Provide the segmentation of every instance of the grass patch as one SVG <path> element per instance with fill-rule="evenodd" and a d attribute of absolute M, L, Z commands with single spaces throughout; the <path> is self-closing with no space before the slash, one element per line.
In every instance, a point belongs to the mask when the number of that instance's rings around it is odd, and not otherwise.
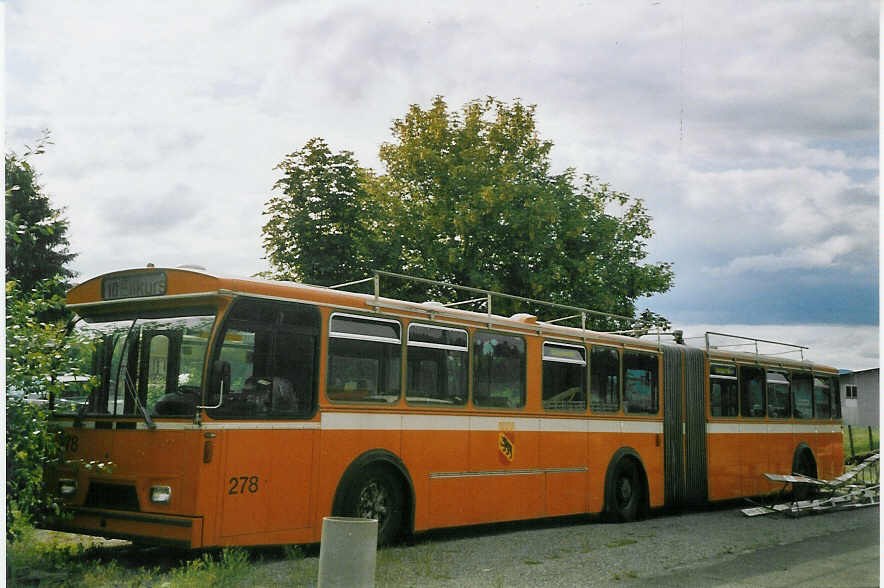
<path fill-rule="evenodd" d="M 379 549 L 377 553 L 376 568 L 376 581 L 378 586 L 410 586 L 423 584 L 420 580 L 448 580 L 452 578 L 448 570 L 457 563 L 458 553 L 451 550 L 444 550 L 432 543 L 428 542 L 409 547 L 393 547 Z"/>
<path fill-rule="evenodd" d="M 7 540 L 8 585 L 73 586 L 167 586 L 171 588 L 182 586 L 238 586 L 245 583 L 252 568 L 249 561 L 249 551 L 237 548 L 226 548 L 213 554 L 206 553 L 165 570 L 158 567 L 136 567 L 126 561 L 127 557 L 116 548 L 102 548 L 96 544 L 57 539 L 50 533 L 41 540 L 33 527 L 21 524 L 14 541 Z"/>
<path fill-rule="evenodd" d="M 224 548 L 217 559 L 205 552 L 200 558 L 188 561 L 184 566 L 173 570 L 166 576 L 166 580 L 173 585 L 190 586 L 206 585 L 217 586 L 237 586 L 241 584 L 250 569 L 247 550 L 236 548 Z"/>
<path fill-rule="evenodd" d="M 639 542 L 633 539 L 625 538 L 617 539 L 607 543 L 605 547 L 611 548 L 615 548 L 637 543 Z"/>
<path fill-rule="evenodd" d="M 527 559 L 523 562 L 527 565 L 540 565 L 544 563 L 541 561 L 531 559 Z"/>
<path fill-rule="evenodd" d="M 853 442 L 853 455 L 859 455 L 868 453 L 880 447 L 880 433 L 878 427 L 871 427 L 871 437 L 869 431 L 869 427 L 861 426 L 845 426 L 843 432 L 843 446 L 845 458 L 849 458 L 851 455 L 850 437 L 852 432 Z"/>
<path fill-rule="evenodd" d="M 293 561 L 298 561 L 304 559 L 305 553 L 303 547 L 299 545 L 283 545 L 283 553 L 286 560 Z"/>

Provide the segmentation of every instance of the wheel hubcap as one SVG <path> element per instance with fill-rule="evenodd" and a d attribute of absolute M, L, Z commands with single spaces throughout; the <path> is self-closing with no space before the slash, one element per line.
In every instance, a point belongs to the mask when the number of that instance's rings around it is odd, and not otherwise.
<path fill-rule="evenodd" d="M 361 517 L 377 519 L 379 526 L 382 526 L 387 514 L 388 508 L 388 497 L 384 487 L 373 480 L 368 483 L 361 491 L 359 498 L 358 512 Z"/>
<path fill-rule="evenodd" d="M 618 480 L 617 489 L 618 502 L 622 506 L 628 505 L 632 498 L 633 493 L 632 482 L 629 477 L 624 476 Z"/>

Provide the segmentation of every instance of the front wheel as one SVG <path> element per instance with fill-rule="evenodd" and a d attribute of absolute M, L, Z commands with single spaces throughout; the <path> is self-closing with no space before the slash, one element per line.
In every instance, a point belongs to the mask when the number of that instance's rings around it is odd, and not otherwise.
<path fill-rule="evenodd" d="M 366 468 L 363 472 L 351 485 L 348 491 L 345 506 L 345 514 L 349 516 L 372 519 L 378 519 L 378 545 L 384 545 L 392 543 L 399 535 L 401 531 L 403 518 L 403 493 L 397 479 L 387 469 L 375 466 Z"/>
<path fill-rule="evenodd" d="M 608 498 L 606 508 L 609 518 L 616 522 L 628 522 L 636 520 L 639 510 L 643 495 L 643 489 L 640 476 L 636 467 L 631 459 L 621 459 L 615 466 L 607 493 Z"/>

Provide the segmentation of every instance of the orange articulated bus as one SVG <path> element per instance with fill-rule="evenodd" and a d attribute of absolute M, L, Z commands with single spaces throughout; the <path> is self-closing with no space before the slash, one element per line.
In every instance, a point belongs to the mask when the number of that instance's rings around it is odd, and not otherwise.
<path fill-rule="evenodd" d="M 490 313 L 492 293 L 487 292 L 487 313 L 380 297 L 376 273 L 374 295 L 292 283 L 226 278 L 190 269 L 147 268 L 110 273 L 80 284 L 68 293 L 67 304 L 78 316 L 73 343 L 94 383 L 88 397 L 51 399 L 54 423 L 64 436 L 65 460 L 47 468 L 48 486 L 60 495 L 71 516 L 54 521 L 53 529 L 187 547 L 308 543 L 320 541 L 322 517 L 334 515 L 378 518 L 380 542 L 390 542 L 403 534 L 435 528 L 602 512 L 616 520 L 634 520 L 654 508 L 756 495 L 774 490 L 761 474 L 795 472 L 831 478 L 843 469 L 837 371 L 807 362 L 670 344 L 539 321 L 532 315 L 498 316 Z"/>

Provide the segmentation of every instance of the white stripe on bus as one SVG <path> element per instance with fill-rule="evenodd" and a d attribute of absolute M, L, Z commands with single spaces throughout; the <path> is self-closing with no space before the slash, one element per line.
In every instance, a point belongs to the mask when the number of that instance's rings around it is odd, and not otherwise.
<path fill-rule="evenodd" d="M 659 421 L 648 421 L 605 419 L 490 416 L 435 414 L 344 412 L 324 412 L 319 421 L 213 421 L 200 424 L 177 422 L 155 422 L 157 430 L 321 430 L 448 431 L 510 431 L 574 433 L 616 433 L 663 434 L 663 423 Z M 808 424 L 796 423 L 779 423 L 713 422 L 705 424 L 707 434 L 827 434 L 843 432 L 841 424 L 821 423 Z M 75 428 L 73 420 L 60 420 L 53 423 L 64 429 L 97 429 L 95 421 L 83 421 Z M 143 421 L 136 424 L 137 430 L 145 430 L 149 427 Z M 131 430 L 115 428 L 114 421 L 102 421 L 112 425 L 107 430 Z"/>

